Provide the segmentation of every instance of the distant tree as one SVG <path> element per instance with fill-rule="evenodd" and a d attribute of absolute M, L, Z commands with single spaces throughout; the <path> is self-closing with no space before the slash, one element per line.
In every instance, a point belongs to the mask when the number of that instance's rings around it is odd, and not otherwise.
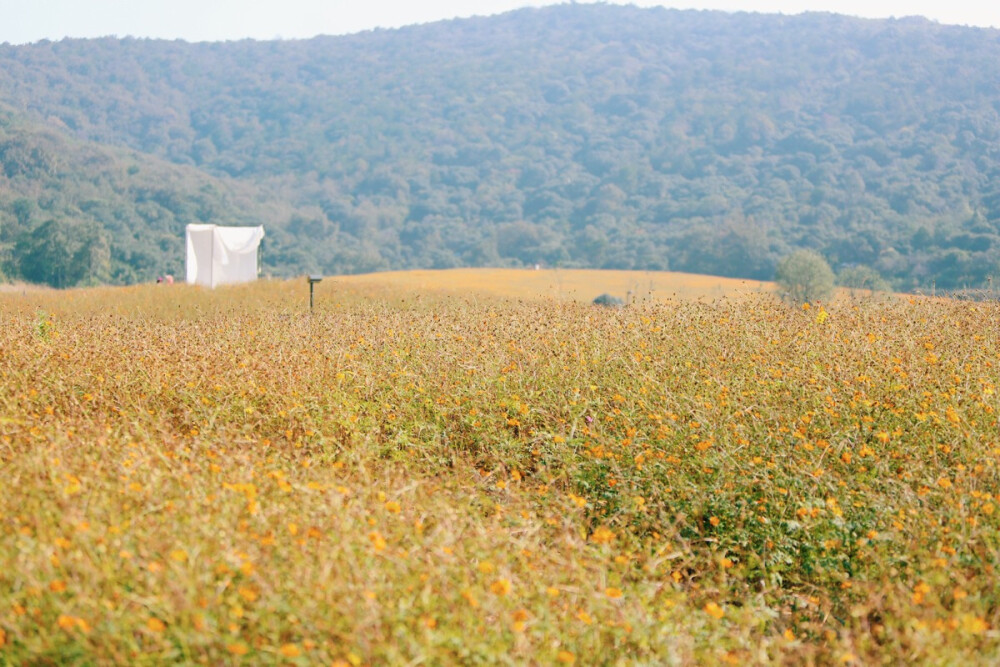
<path fill-rule="evenodd" d="M 90 286 L 104 284 L 110 282 L 111 276 L 111 249 L 107 237 L 96 224 L 91 224 L 83 231 L 80 245 L 73 254 L 69 267 L 72 284 Z"/>
<path fill-rule="evenodd" d="M 838 284 L 853 290 L 870 290 L 874 292 L 887 291 L 891 288 L 889 284 L 879 272 L 869 266 L 858 265 L 842 269 L 837 278 Z"/>
<path fill-rule="evenodd" d="M 777 265 L 775 279 L 781 288 L 785 298 L 794 303 L 801 303 L 827 299 L 833 292 L 835 281 L 833 272 L 826 260 L 820 254 L 810 250 L 798 250 L 783 258 Z"/>
<path fill-rule="evenodd" d="M 12 203 L 11 208 L 16 219 L 18 228 L 22 229 L 28 227 L 30 223 L 34 208 L 34 203 L 30 200 L 26 198 L 18 198 Z"/>
<path fill-rule="evenodd" d="M 58 288 L 68 287 L 75 283 L 73 272 L 73 250 L 70 229 L 64 221 L 51 219 L 32 230 L 22 235 L 14 248 L 20 274 L 28 281 L 45 284 Z"/>

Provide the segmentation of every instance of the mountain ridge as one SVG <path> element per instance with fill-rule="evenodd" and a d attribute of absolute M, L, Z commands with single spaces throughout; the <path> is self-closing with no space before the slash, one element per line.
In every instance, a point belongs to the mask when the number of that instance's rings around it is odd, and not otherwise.
<path fill-rule="evenodd" d="M 677 270 L 768 280 L 779 257 L 800 246 L 820 250 L 834 266 L 871 265 L 900 287 L 980 285 L 1000 269 L 999 90 L 985 63 L 1000 59 L 1000 30 L 946 26 L 922 19 L 860 19 L 820 13 L 792 16 L 577 5 L 535 9 L 344 36 L 276 42 L 187 43 L 109 38 L 0 48 L 0 101 L 25 118 L 83 139 L 117 145 L 251 186 L 282 208 L 282 215 L 261 221 L 279 232 L 269 268 L 278 274 L 309 270 L 343 273 L 390 269 L 534 265 Z M 11 203 L 0 196 L 0 234 L 12 225 Z"/>

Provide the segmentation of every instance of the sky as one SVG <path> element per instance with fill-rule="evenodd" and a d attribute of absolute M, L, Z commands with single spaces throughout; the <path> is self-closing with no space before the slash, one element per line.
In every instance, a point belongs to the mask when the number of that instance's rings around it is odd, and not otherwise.
<path fill-rule="evenodd" d="M 560 4 L 552 0 L 0 0 L 0 43 L 23 44 L 43 39 L 58 40 L 67 37 L 133 36 L 194 41 L 219 41 L 241 39 L 309 38 L 319 34 L 338 35 L 380 28 L 392 28 L 459 17 L 491 15 L 523 7 Z M 1000 27 L 1000 2 L 991 0 L 613 0 L 608 4 L 658 5 L 677 8 L 795 14 L 805 11 L 823 11 L 873 18 L 900 17 L 918 15 L 946 24 Z"/>

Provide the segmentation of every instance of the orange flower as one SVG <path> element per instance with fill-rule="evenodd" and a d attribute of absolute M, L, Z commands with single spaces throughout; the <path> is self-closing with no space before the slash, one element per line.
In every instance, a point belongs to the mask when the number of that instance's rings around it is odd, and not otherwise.
<path fill-rule="evenodd" d="M 60 615 L 57 620 L 57 623 L 59 627 L 67 632 L 77 628 L 85 633 L 89 632 L 90 628 L 88 623 L 84 619 L 77 617 L 65 615 Z"/>
<path fill-rule="evenodd" d="M 512 588 L 511 583 L 509 580 L 501 578 L 492 583 L 489 590 L 496 595 L 500 596 L 504 596 L 510 593 Z"/>
<path fill-rule="evenodd" d="M 157 633 L 161 633 L 166 629 L 166 625 L 159 619 L 155 617 L 150 617 L 146 623 L 146 627 L 151 631 Z"/>
<path fill-rule="evenodd" d="M 925 582 L 919 582 L 914 588 L 912 596 L 912 600 L 914 604 L 922 604 L 926 595 L 931 592 L 931 587 Z"/>
<path fill-rule="evenodd" d="M 984 619 L 968 614 L 962 615 L 962 627 L 965 632 L 972 634 L 981 634 L 990 628 L 988 624 Z"/>
<path fill-rule="evenodd" d="M 301 655 L 301 649 L 295 644 L 288 643 L 290 644 L 285 644 L 279 649 L 279 653 L 284 657 L 293 658 L 297 657 Z"/>
<path fill-rule="evenodd" d="M 708 602 L 704 607 L 704 611 L 709 615 L 717 619 L 721 619 L 725 613 L 724 609 L 714 602 Z"/>
<path fill-rule="evenodd" d="M 387 545 L 387 543 L 383 536 L 377 531 L 373 531 L 368 534 L 369 539 L 372 543 L 373 547 L 376 551 L 381 551 L 385 549 Z"/>
<path fill-rule="evenodd" d="M 611 542 L 615 539 L 615 534 L 607 528 L 602 526 L 597 528 L 590 537 L 590 541 L 596 544 L 607 544 Z"/>
<path fill-rule="evenodd" d="M 617 599 L 622 597 L 623 593 L 620 588 L 612 587 L 607 587 L 605 591 L 606 596 L 613 599 Z"/>

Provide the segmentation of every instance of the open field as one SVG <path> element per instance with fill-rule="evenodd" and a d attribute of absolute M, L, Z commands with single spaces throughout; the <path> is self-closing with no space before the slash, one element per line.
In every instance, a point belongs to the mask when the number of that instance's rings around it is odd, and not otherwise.
<path fill-rule="evenodd" d="M 787 308 L 766 294 L 599 309 L 567 298 L 517 299 L 329 279 L 318 285 L 316 312 L 307 315 L 308 291 L 301 280 L 206 290 L 184 286 L 0 293 L 0 663 L 431 664 L 974 663 L 1000 662 L 1000 488 L 997 386 L 1000 382 L 1000 305 L 911 299 L 839 301 L 825 308 Z"/>
<path fill-rule="evenodd" d="M 460 269 L 388 272 L 336 277 L 331 279 L 345 285 L 376 285 L 408 290 L 430 290 L 457 294 L 483 294 L 524 299 L 548 298 L 560 301 L 592 302 L 595 297 L 607 293 L 629 302 L 662 301 L 682 299 L 713 299 L 771 292 L 777 289 L 773 283 L 702 275 L 667 272 L 567 269 L 512 269 L 464 268 Z"/>

